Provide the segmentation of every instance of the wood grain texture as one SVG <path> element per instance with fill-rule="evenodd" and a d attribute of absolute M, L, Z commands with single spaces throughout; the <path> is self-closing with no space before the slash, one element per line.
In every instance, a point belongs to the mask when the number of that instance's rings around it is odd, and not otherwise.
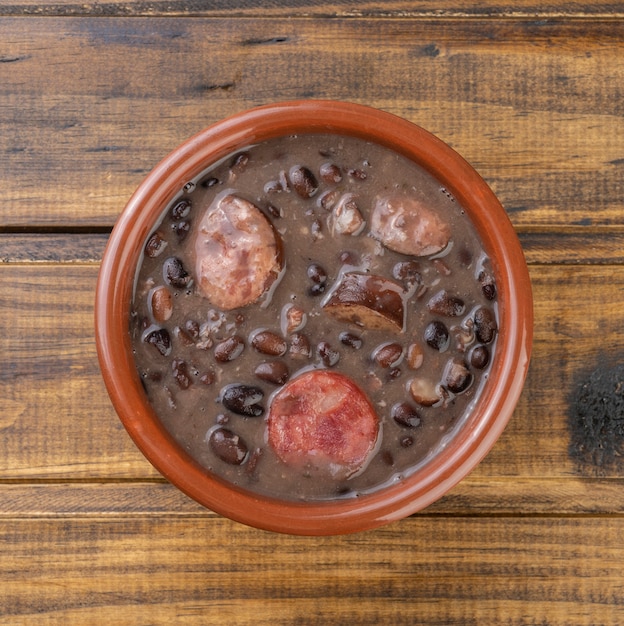
<path fill-rule="evenodd" d="M 349 0 L 335 0 L 331 3 L 320 0 L 274 0 L 262 3 L 251 0 L 112 0 L 107 2 L 75 0 L 55 0 L 44 3 L 31 0 L 8 0 L 0 6 L 0 15 L 99 16 L 216 16 L 239 17 L 243 16 L 270 17 L 296 16 L 301 17 L 354 17 L 373 16 L 378 19 L 383 18 L 436 16 L 469 18 L 498 16 L 517 17 L 568 17 L 575 16 L 588 17 L 605 16 L 610 18 L 624 15 L 624 8 L 620 2 L 594 2 L 581 4 L 573 1 L 538 2 L 534 0 L 521 0 L 517 2 L 498 2 L 494 0 L 483 0 L 479 2 L 468 0 L 445 0 L 438 2 L 423 0 L 385 0 L 353 2 Z"/>
<path fill-rule="evenodd" d="M 624 554 L 619 539 L 624 529 L 623 519 L 412 518 L 376 531 L 338 538 L 299 538 L 263 533 L 223 519 L 186 519 L 153 518 L 46 520 L 0 523 L 0 545 L 10 546 L 10 553 L 0 561 L 0 577 L 3 581 L 2 623 L 159 624 L 315 625 L 326 624 L 466 625 L 505 624 L 619 625 L 622 621 L 621 564 Z"/>
<path fill-rule="evenodd" d="M 624 21 L 615 20 L 412 20 L 340 19 L 315 21 L 309 19 L 125 18 L 0 18 L 0 109 L 0 192 L 3 198 L 0 228 L 49 227 L 110 227 L 142 178 L 169 151 L 202 128 L 234 112 L 278 99 L 321 97 L 352 100 L 376 106 L 415 121 L 447 141 L 475 166 L 497 193 L 518 229 L 623 225 L 624 127 Z"/>
<path fill-rule="evenodd" d="M 52 0 L 10 0 L 0 3 L 0 437 L 0 625 L 232 624 L 241 626 L 343 624 L 456 626 L 615 626 L 624 623 L 622 576 L 624 517 L 624 464 L 582 460 L 570 454 L 569 418 L 574 392 L 595 368 L 621 363 L 624 318 L 624 7 L 621 2 L 434 1 L 214 0 Z M 428 509 L 381 529 L 346 537 L 305 538 L 262 532 L 231 522 L 196 504 L 163 479 L 135 448 L 114 412 L 99 373 L 93 335 L 93 299 L 99 264 L 112 225 L 136 186 L 161 157 L 199 129 L 234 112 L 277 99 L 336 98 L 370 104 L 408 118 L 444 138 L 477 168 L 501 199 L 518 232 L 529 264 L 535 299 L 535 347 L 526 387 L 504 435 L 473 473 Z"/>

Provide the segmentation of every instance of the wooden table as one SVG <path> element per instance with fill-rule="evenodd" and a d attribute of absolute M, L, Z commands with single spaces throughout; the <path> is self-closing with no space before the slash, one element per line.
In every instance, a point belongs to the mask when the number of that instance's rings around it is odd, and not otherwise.
<path fill-rule="evenodd" d="M 381 0 L 356 2 L 219 0 L 175 1 L 5 0 L 0 7 L 0 615 L 1 624 L 263 624 L 600 625 L 624 623 L 624 467 L 617 401 L 624 416 L 621 385 L 603 383 L 624 353 L 624 10 L 622 3 L 498 2 Z M 251 529 L 205 510 L 164 481 L 132 444 L 112 408 L 99 373 L 93 335 L 93 297 L 100 259 L 112 225 L 135 187 L 158 160 L 188 136 L 228 114 L 275 100 L 312 97 L 354 100 L 399 114 L 431 130 L 465 156 L 491 185 L 508 211 L 526 252 L 534 289 L 536 318 L 534 356 L 523 397 L 505 433 L 481 465 L 443 499 L 417 515 L 375 531 L 335 538 L 290 537 Z M 577 390 L 601 367 L 602 379 L 589 381 L 589 393 L 600 408 L 593 438 L 578 426 Z"/>

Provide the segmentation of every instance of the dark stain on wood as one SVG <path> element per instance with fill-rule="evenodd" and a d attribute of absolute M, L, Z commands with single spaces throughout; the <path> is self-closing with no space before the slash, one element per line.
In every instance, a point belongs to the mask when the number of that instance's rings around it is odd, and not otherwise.
<path fill-rule="evenodd" d="M 433 58 L 439 56 L 440 50 L 436 44 L 432 43 L 423 47 L 421 50 L 422 55 Z"/>
<path fill-rule="evenodd" d="M 570 434 L 569 455 L 578 464 L 581 471 L 588 473 L 601 474 L 622 464 L 624 453 L 624 363 L 613 366 L 607 364 L 597 367 L 586 379 L 581 381 L 571 395 L 568 420 Z"/>
<path fill-rule="evenodd" d="M 28 59 L 30 55 L 20 55 L 14 56 L 8 55 L 6 56 L 0 56 L 0 63 L 13 63 L 23 61 Z"/>
<path fill-rule="evenodd" d="M 203 92 L 208 92 L 223 91 L 228 92 L 235 88 L 235 82 L 226 82 L 219 84 L 207 84 L 199 85 L 198 91 Z"/>
<path fill-rule="evenodd" d="M 246 46 L 269 45 L 284 43 L 289 42 L 290 38 L 286 36 L 275 36 L 277 37 L 263 38 L 252 38 L 241 41 L 241 45 Z"/>

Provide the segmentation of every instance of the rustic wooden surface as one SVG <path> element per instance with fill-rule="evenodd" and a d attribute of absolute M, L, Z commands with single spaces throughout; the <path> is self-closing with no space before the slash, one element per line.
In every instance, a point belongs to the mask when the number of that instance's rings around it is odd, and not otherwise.
<path fill-rule="evenodd" d="M 624 461 L 572 454 L 570 424 L 575 391 L 596 367 L 609 368 L 622 361 L 624 326 L 624 6 L 621 2 L 574 3 L 430 1 L 223 1 L 111 2 L 7 0 L 0 9 L 0 624 L 263 624 L 600 625 L 624 623 Z M 402 115 L 438 134 L 472 162 L 500 197 L 524 245 L 534 287 L 536 324 L 534 355 L 525 391 L 508 429 L 482 464 L 443 499 L 417 515 L 374 531 L 338 538 L 298 538 L 256 531 L 202 509 L 164 481 L 138 452 L 116 418 L 99 375 L 93 337 L 93 298 L 99 263 L 111 226 L 135 187 L 163 155 L 207 124 L 253 105 L 299 97 L 326 97 L 362 102 Z"/>

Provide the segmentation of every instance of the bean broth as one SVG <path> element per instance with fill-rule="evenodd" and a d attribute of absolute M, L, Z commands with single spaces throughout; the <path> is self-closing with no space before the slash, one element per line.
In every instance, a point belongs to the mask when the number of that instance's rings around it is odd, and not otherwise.
<path fill-rule="evenodd" d="M 130 326 L 137 368 L 149 399 L 164 426 L 186 452 L 209 471 L 245 489 L 283 499 L 312 500 L 354 497 L 403 479 L 437 453 L 469 414 L 488 376 L 498 330 L 495 279 L 486 254 L 474 227 L 450 192 L 420 166 L 382 146 L 352 137 L 319 134 L 283 137 L 253 145 L 218 163 L 179 191 L 148 238 L 138 269 Z M 375 424 L 367 423 L 368 440 L 354 466 L 318 463 L 311 456 L 298 465 L 281 454 L 270 433 L 272 403 L 293 380 L 315 371 L 340 373 L 355 385 L 376 413 Z M 249 246 L 243 241 L 234 252 L 253 259 L 223 280 L 215 257 L 202 258 L 205 251 L 228 234 L 233 218 L 245 215 L 237 235 L 255 237 Z M 419 241 L 416 255 L 406 250 L 404 231 Z"/>

